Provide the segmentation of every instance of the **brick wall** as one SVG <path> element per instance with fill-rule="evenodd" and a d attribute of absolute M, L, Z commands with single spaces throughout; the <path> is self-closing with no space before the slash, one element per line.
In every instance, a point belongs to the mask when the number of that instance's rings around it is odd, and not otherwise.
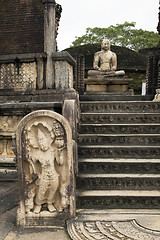
<path fill-rule="evenodd" d="M 42 0 L 0 0 L 0 55 L 12 54 L 31 53 L 43 52 L 44 31 L 43 18 L 43 7 Z"/>

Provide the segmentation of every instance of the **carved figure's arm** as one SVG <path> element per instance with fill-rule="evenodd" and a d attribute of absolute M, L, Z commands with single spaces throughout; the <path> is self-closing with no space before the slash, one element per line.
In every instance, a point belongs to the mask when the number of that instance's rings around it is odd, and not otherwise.
<path fill-rule="evenodd" d="M 35 163 L 31 157 L 29 157 L 28 161 L 30 165 L 29 167 L 30 169 L 31 174 L 35 173 L 34 174 L 36 173 L 35 167 Z"/>
<path fill-rule="evenodd" d="M 64 163 L 64 159 L 63 150 L 58 150 L 57 148 L 56 155 L 56 161 L 58 164 L 58 165 L 62 166 Z"/>
<path fill-rule="evenodd" d="M 99 52 L 97 52 L 97 54 L 96 52 L 94 56 L 93 67 L 96 71 L 97 70 L 99 69 L 98 62 L 99 64 Z"/>
<path fill-rule="evenodd" d="M 115 53 L 112 53 L 112 63 L 111 70 L 115 71 L 117 68 L 117 57 Z"/>

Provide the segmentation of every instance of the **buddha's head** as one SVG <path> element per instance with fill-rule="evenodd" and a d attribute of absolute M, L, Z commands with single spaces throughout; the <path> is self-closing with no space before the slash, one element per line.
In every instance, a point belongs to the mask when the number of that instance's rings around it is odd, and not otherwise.
<path fill-rule="evenodd" d="M 106 50 L 104 51 L 110 50 L 110 41 L 108 39 L 104 39 L 102 42 L 101 47 L 101 49 Z"/>

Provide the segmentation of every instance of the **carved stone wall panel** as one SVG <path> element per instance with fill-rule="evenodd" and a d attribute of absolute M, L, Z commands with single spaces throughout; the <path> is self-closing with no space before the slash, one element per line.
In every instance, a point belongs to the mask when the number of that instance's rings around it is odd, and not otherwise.
<path fill-rule="evenodd" d="M 158 147 L 117 147 L 104 147 L 99 148 L 95 147 L 93 148 L 85 147 L 79 147 L 79 156 L 89 158 L 115 158 L 113 157 L 122 158 L 139 158 L 146 159 L 150 158 L 154 159 L 159 159 L 160 153 L 160 148 Z"/>
<path fill-rule="evenodd" d="M 130 178 L 124 177 L 125 178 L 120 177 L 114 178 L 109 176 L 108 178 L 102 177 L 96 177 L 96 174 L 95 177 L 85 177 L 85 178 L 80 176 L 77 180 L 77 188 L 81 189 L 94 190 L 159 190 L 160 188 L 160 179 L 159 177 L 155 178 L 149 178 L 145 177 L 139 178 L 134 177 Z"/>
<path fill-rule="evenodd" d="M 81 125 L 80 124 L 79 133 L 83 134 L 81 133 L 91 134 L 89 133 L 100 134 L 102 133 L 107 134 L 145 134 L 155 134 L 160 133 L 160 125 L 153 125 L 155 126 L 149 125 L 145 125 L 141 124 L 137 125 L 130 124 L 119 125 L 113 124 L 99 125 L 99 126 L 97 125 L 95 126 L 91 124 L 89 124 L 83 125 L 85 124 Z"/>
<path fill-rule="evenodd" d="M 12 139 L 0 139 L 0 158 L 5 157 L 10 157 L 8 158 L 12 157 L 16 157 L 15 156 L 12 150 Z"/>
<path fill-rule="evenodd" d="M 62 90 L 73 88 L 73 66 L 72 66 L 68 63 L 65 61 L 55 61 L 55 85 L 56 89 L 64 89 Z"/>
<path fill-rule="evenodd" d="M 108 197 L 102 196 L 104 197 L 98 196 L 87 196 L 83 197 L 78 196 L 77 199 L 77 206 L 78 208 L 87 209 L 112 209 L 159 209 L 160 207 L 160 200 L 159 198 L 150 196 L 151 197 L 146 196 L 142 197 L 130 196 L 123 196 L 125 197 L 119 196 L 106 196 Z"/>
<path fill-rule="evenodd" d="M 57 222 L 64 224 L 65 219 L 75 215 L 74 185 L 74 173 L 73 160 L 72 137 L 71 129 L 67 120 L 59 114 L 51 111 L 43 110 L 39 110 L 29 114 L 21 120 L 17 128 L 16 137 L 18 173 L 19 174 L 20 196 L 20 207 L 19 205 L 17 220 L 19 225 L 43 225 L 48 224 L 53 225 Z M 35 224 L 33 220 L 33 219 L 35 219 Z"/>
<path fill-rule="evenodd" d="M 135 146 L 133 145 L 153 146 L 159 146 L 160 140 L 160 135 L 158 136 L 153 136 L 155 135 L 149 136 L 126 136 L 122 135 L 120 136 L 116 135 L 112 136 L 94 135 L 87 135 L 83 134 L 85 135 L 80 135 L 78 139 L 79 140 L 79 144 L 85 145 L 89 144 L 94 145 L 102 144 L 100 145 L 121 145 L 121 146 L 125 145 L 130 146 L 128 145 Z"/>
<path fill-rule="evenodd" d="M 36 81 L 37 75 L 36 66 L 36 62 L 31 62 L 29 63 L 19 63 L 15 64 L 13 63 L 5 64 L 1 64 L 0 67 L 0 89 L 8 89 L 21 90 L 36 89 Z"/>
<path fill-rule="evenodd" d="M 82 113 L 81 116 L 81 122 L 84 123 L 95 123 L 95 124 L 99 123 L 103 124 L 104 123 L 108 123 L 113 124 L 117 123 L 121 124 L 126 123 L 147 123 L 160 123 L 160 115 L 158 114 L 121 114 L 105 114 L 107 113 L 101 114 L 86 114 Z"/>
<path fill-rule="evenodd" d="M 130 113 L 143 112 L 149 112 L 147 113 L 155 112 L 159 113 L 160 107 L 160 103 L 148 102 L 133 102 L 129 103 L 125 102 L 115 102 L 111 103 L 109 102 L 105 103 L 105 102 L 92 103 L 88 102 L 90 103 L 81 103 L 81 111 L 84 113 L 91 113 L 96 112 L 94 113 L 100 112 L 111 113 L 115 112 L 116 113 L 121 113 L 126 112 Z"/>
<path fill-rule="evenodd" d="M 0 116 L 0 130 L 4 132 L 15 132 L 18 124 L 22 118 L 22 116 Z"/>
<path fill-rule="evenodd" d="M 67 229 L 70 236 L 72 240 L 89 240 L 87 239 L 94 240 L 100 239 L 103 240 L 116 240 L 120 239 L 125 240 L 160 240 L 160 232 L 154 230 L 148 229 L 145 227 L 139 225 L 135 220 L 117 221 L 84 221 L 68 220 L 67 223 Z"/>
<path fill-rule="evenodd" d="M 138 159 L 136 163 L 124 162 L 116 163 L 118 162 L 106 162 L 97 162 L 98 161 L 90 162 L 80 162 L 79 160 L 79 172 L 84 174 L 93 173 L 93 171 L 96 175 L 98 173 L 101 174 L 106 174 L 110 173 L 111 174 L 115 173 L 124 174 L 134 174 L 132 173 L 141 174 L 148 174 L 146 173 L 153 174 L 159 174 L 160 172 L 160 164 L 157 158 L 157 162 L 153 163 L 149 162 L 138 162 Z"/>

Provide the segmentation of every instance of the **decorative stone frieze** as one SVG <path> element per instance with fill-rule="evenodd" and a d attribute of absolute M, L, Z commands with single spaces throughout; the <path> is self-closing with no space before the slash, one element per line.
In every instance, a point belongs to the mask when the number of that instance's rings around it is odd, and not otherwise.
<path fill-rule="evenodd" d="M 17 214 L 17 223 L 22 226 L 29 225 L 54 225 L 58 224 L 63 225 L 65 220 L 75 215 L 74 178 L 72 140 L 72 133 L 68 121 L 58 113 L 46 110 L 39 110 L 29 114 L 21 120 L 17 128 L 16 135 L 16 154 L 18 169 L 20 196 L 20 203 Z"/>
<path fill-rule="evenodd" d="M 146 147 L 146 148 L 142 146 L 143 147 L 119 147 L 121 146 L 115 147 L 99 147 L 91 146 L 93 147 L 85 146 L 81 146 L 83 147 L 79 147 L 79 155 L 83 157 L 85 156 L 87 158 L 91 157 L 94 158 L 111 158 L 116 157 L 121 158 L 119 157 L 128 158 L 151 158 L 159 158 L 160 152 L 160 148 L 158 147 Z"/>
<path fill-rule="evenodd" d="M 23 90 L 36 89 L 36 80 L 37 76 L 36 67 L 36 62 L 33 62 L 29 63 L 23 63 L 17 67 L 16 64 L 11 63 L 9 64 L 1 64 L 0 67 L 0 89 L 6 89 Z"/>
<path fill-rule="evenodd" d="M 127 162 L 123 162 L 123 160 L 119 163 L 111 162 L 102 160 L 102 162 L 97 161 L 96 162 L 94 158 L 93 161 L 79 161 L 79 172 L 83 173 L 84 174 L 92 174 L 93 172 L 96 174 L 120 174 L 148 174 L 159 174 L 160 170 L 160 164 L 157 158 L 157 161 L 153 162 L 143 162 L 138 160 L 135 162 L 134 163 L 130 160 Z"/>
<path fill-rule="evenodd" d="M 118 123 L 122 124 L 120 123 L 160 123 L 160 116 L 158 113 L 152 114 L 154 113 L 148 114 L 129 114 L 125 113 L 121 114 L 117 113 L 118 114 L 111 114 L 101 113 L 93 115 L 93 114 L 82 113 L 81 115 L 81 119 L 82 123 Z"/>
<path fill-rule="evenodd" d="M 148 135 L 140 136 L 127 136 L 123 135 L 117 136 L 118 135 L 113 135 L 107 136 L 105 133 L 105 136 L 99 134 L 98 136 L 93 136 L 90 134 L 83 134 L 79 136 L 78 141 L 79 139 L 79 144 L 84 144 L 88 145 L 90 144 L 94 145 L 98 144 L 105 145 L 120 145 L 118 146 L 128 145 L 135 146 L 139 145 L 148 146 L 155 146 L 155 145 L 159 146 L 160 138 L 160 136 L 152 136 Z"/>
<path fill-rule="evenodd" d="M 151 196 L 149 197 L 150 196 L 137 197 L 135 191 L 135 196 L 102 196 L 104 197 L 98 196 L 78 196 L 77 199 L 77 207 L 81 209 L 81 208 L 86 209 L 107 209 L 105 208 L 112 209 L 156 209 L 160 207 L 160 202 L 159 198 Z"/>
<path fill-rule="evenodd" d="M 77 183 L 77 188 L 82 188 L 82 187 L 89 190 L 133 190 L 137 189 L 142 190 L 150 190 L 152 187 L 152 190 L 159 190 L 160 186 L 160 179 L 159 177 L 155 178 L 144 177 L 140 179 L 133 176 L 131 177 L 133 178 L 129 177 L 130 176 L 121 178 L 123 177 L 118 176 L 114 178 L 110 176 L 106 177 L 100 176 L 102 177 L 96 177 L 96 175 L 95 173 L 95 177 L 85 176 L 87 177 L 79 176 L 82 177 L 77 180 L 78 184 Z"/>
<path fill-rule="evenodd" d="M 91 101 L 88 105 L 88 103 L 81 103 L 81 109 L 84 113 L 86 112 L 90 113 L 89 112 L 93 113 L 94 112 L 112 112 L 110 113 L 116 112 L 120 113 L 121 112 L 126 112 L 130 113 L 135 112 L 156 112 L 160 113 L 160 103 L 154 103 L 150 101 L 151 102 L 133 102 L 129 103 L 125 102 L 107 102 L 91 103 Z"/>
<path fill-rule="evenodd" d="M 159 125 L 135 124 L 124 124 L 120 125 L 112 124 L 105 124 L 102 126 L 101 124 L 97 125 L 91 124 L 86 125 L 82 124 L 84 125 L 80 125 L 79 130 L 80 133 L 85 133 L 87 134 L 92 133 L 99 134 L 103 133 L 108 134 L 129 134 L 144 134 L 142 133 L 149 134 L 157 134 L 159 131 L 160 133 L 160 123 Z"/>

